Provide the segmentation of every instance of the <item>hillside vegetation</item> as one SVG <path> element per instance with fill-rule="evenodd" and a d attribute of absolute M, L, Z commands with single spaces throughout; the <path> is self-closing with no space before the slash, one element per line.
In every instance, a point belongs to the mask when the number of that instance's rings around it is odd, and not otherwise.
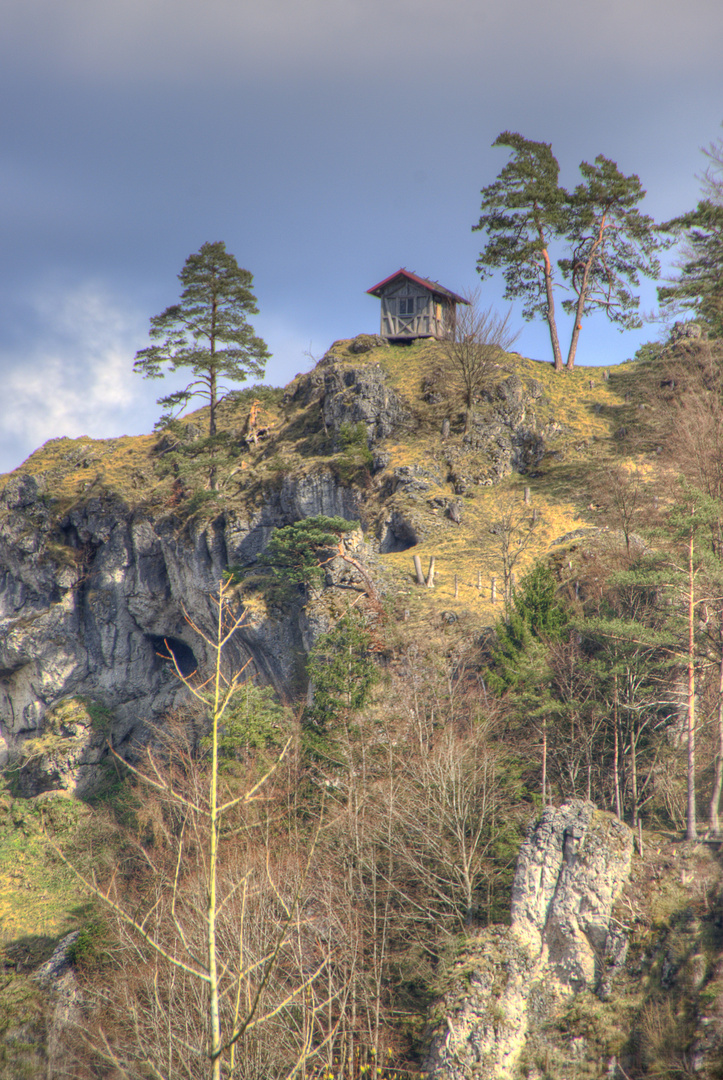
<path fill-rule="evenodd" d="M 429 1039 L 428 1024 L 466 938 L 507 918 L 518 845 L 543 805 L 580 797 L 622 817 L 639 835 L 633 874 L 615 913 L 629 934 L 628 960 L 605 1001 L 588 990 L 576 997 L 521 1063 L 529 1077 L 671 1076 L 696 1068 L 700 1076 L 720 1076 L 720 1052 L 705 1034 L 720 1024 L 720 935 L 723 895 L 717 849 L 697 842 L 698 833 L 716 835 L 723 748 L 723 645 L 721 533 L 723 522 L 723 348 L 689 332 L 609 371 L 580 367 L 562 373 L 513 353 L 500 355 L 467 433 L 456 380 L 437 342 L 391 347 L 370 336 L 335 343 L 317 366 L 282 390 L 261 387 L 230 394 L 217 405 L 218 441 L 202 440 L 207 410 L 198 410 L 155 437 L 51 440 L 0 482 L 3 526 L 19 537 L 43 516 L 38 562 L 92 583 L 92 552 L 68 538 L 79 507 L 144 523 L 190 551 L 204 533 L 249 531 L 267 507 L 322 476 L 356 513 L 337 549 L 319 551 L 324 573 L 284 589 L 257 555 L 231 567 L 234 602 L 255 628 L 303 625 L 307 649 L 278 695 L 254 687 L 222 730 L 222 797 L 242 800 L 219 833 L 223 885 L 230 889 L 218 928 L 227 959 L 241 950 L 259 961 L 221 1003 L 231 1018 L 240 1001 L 266 1021 L 243 1033 L 224 1077 L 418 1076 Z M 181 860 L 178 835 L 191 826 L 165 790 L 151 790 L 106 754 L 101 780 L 79 800 L 54 787 L 34 794 L 34 780 L 79 721 L 53 704 L 36 736 L 19 741 L 4 778 L 0 807 L 0 1017 L 0 1076 L 207 1076 L 209 1063 L 193 1049 L 206 1041 L 204 994 L 90 896 L 56 849 L 87 879 L 146 918 L 166 942 L 176 920 L 204 907 L 205 867 L 199 822 Z M 208 722 L 204 711 L 180 699 L 171 716 L 143 737 L 189 805 L 208 779 Z M 33 974 L 66 933 L 77 929 L 70 965 L 75 997 L 65 1013 Z M 412 556 L 435 561 L 433 588 L 418 583 Z M 96 734 L 109 722 L 92 702 L 83 707 Z M 146 750 L 140 737 L 124 751 L 139 768 Z M 270 768 L 260 801 L 242 801 Z M 26 476 L 35 482 L 31 503 L 22 493 Z M 276 532 L 299 522 L 278 516 Z"/>

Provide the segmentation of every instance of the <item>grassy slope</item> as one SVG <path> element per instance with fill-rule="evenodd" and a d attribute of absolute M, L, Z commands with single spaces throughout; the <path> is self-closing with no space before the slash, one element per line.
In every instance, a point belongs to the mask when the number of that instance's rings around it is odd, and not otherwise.
<path fill-rule="evenodd" d="M 428 537 L 414 549 L 425 563 L 434 554 L 437 564 L 436 589 L 419 589 L 413 578 L 411 550 L 379 557 L 393 594 L 392 609 L 401 622 L 395 632 L 403 639 L 419 638 L 445 648 L 491 624 L 501 611 L 489 602 L 488 575 L 498 571 L 488 529 L 496 500 L 521 499 L 526 484 L 542 519 L 539 534 L 517 576 L 549 549 L 550 541 L 584 525 L 600 524 L 589 507 L 589 471 L 611 461 L 642 461 L 625 450 L 626 441 L 614 438 L 621 426 L 634 424 L 642 396 L 636 363 L 623 364 L 606 382 L 597 368 L 556 375 L 551 367 L 512 354 L 506 358 L 502 378 L 512 371 L 543 384 L 544 396 L 536 406 L 540 424 L 553 417 L 564 426 L 534 477 L 511 476 L 496 488 L 480 486 L 463 499 L 462 524 L 456 525 L 429 506 L 426 499 L 455 497 L 447 482 L 406 508 L 423 518 Z M 67 872 L 48 856 L 35 811 L 18 803 L 5 793 L 0 824 L 0 956 L 8 970 L 22 970 L 44 958 L 58 938 L 79 923 L 83 902 Z M 151 514 L 177 513 L 170 478 L 158 476 L 157 437 L 150 435 L 112 439 L 54 439 L 35 452 L 16 472 L 35 475 L 58 517 L 77 501 L 110 491 L 132 507 L 143 508 Z M 236 462 L 238 470 L 223 494 L 226 510 L 245 516 L 263 499 L 263 488 L 282 472 L 304 472 L 334 465 L 335 458 L 314 404 L 302 409 L 278 396 L 264 399 L 263 423 L 270 425 L 271 436 Z M 351 355 L 344 341 L 333 346 L 338 361 L 351 364 L 380 363 L 416 418 L 414 429 L 380 447 L 390 455 L 389 469 L 405 465 L 438 468 L 444 457 L 439 408 L 422 401 L 422 382 L 440 363 L 436 343 L 376 350 L 360 357 Z M 220 410 L 220 427 L 239 433 L 248 413 L 250 394 L 236 404 L 224 403 Z M 370 520 L 384 514 L 372 489 L 367 491 Z M 454 611 L 458 620 L 451 628 L 439 618 L 441 611 Z M 452 424 L 451 444 L 461 446 L 461 423 Z M 24 996 L 17 982 L 7 983 L 2 993 Z M 202 408 L 187 419 L 202 427 L 207 411 Z M 477 570 L 482 570 L 484 588 L 477 590 Z M 454 575 L 458 576 L 459 598 L 454 597 Z"/>

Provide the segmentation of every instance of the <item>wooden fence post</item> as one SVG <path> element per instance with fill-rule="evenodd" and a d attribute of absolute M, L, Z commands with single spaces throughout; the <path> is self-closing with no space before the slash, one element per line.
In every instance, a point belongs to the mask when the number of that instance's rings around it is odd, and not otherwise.
<path fill-rule="evenodd" d="M 496 602 L 496 579 L 493 575 L 490 580 L 490 597 L 493 604 Z"/>
<path fill-rule="evenodd" d="M 429 568 L 426 583 L 427 588 L 434 588 L 435 561 L 435 557 L 431 555 L 430 559 Z"/>
<path fill-rule="evenodd" d="M 456 573 L 454 576 L 454 593 L 455 599 L 457 599 L 459 590 L 458 587 L 458 576 Z"/>
<path fill-rule="evenodd" d="M 525 486 L 524 491 L 524 501 L 525 505 L 529 505 L 531 500 L 530 491 L 529 486 Z"/>
<path fill-rule="evenodd" d="M 423 586 L 426 584 L 422 568 L 421 560 L 418 554 L 414 554 L 413 559 L 416 575 L 417 583 Z"/>

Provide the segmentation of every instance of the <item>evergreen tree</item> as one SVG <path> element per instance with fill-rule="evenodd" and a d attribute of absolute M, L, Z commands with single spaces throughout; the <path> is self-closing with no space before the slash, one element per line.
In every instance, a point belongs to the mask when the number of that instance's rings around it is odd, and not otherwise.
<path fill-rule="evenodd" d="M 482 190 L 482 215 L 473 230 L 485 230 L 488 239 L 476 266 L 483 278 L 495 269 L 502 269 L 506 285 L 505 298 L 524 300 L 523 315 L 528 320 L 540 314 L 548 321 L 555 369 L 563 369 L 553 298 L 555 286 L 552 249 L 558 241 L 566 244 L 566 255 L 557 261 L 562 278 L 576 297 L 563 302 L 564 311 L 575 315 L 566 366 L 573 369 L 583 315 L 600 308 L 623 329 L 640 325 L 637 315 L 639 301 L 629 287 L 638 285 L 640 275 L 657 276 L 660 268 L 654 252 L 664 244 L 656 233 L 652 219 L 640 213 L 636 207 L 645 194 L 637 175 L 623 176 L 615 163 L 599 154 L 593 165 L 583 161 L 580 166 L 583 181 L 571 194 L 558 184 L 559 166 L 549 144 L 527 140 L 518 134 L 503 132 L 493 145 L 507 146 L 513 155 L 494 182 Z"/>
<path fill-rule="evenodd" d="M 723 139 L 719 138 L 702 151 L 707 161 L 707 167 L 701 179 L 702 198 L 695 209 L 667 222 L 660 228 L 682 242 L 682 257 L 679 276 L 657 290 L 664 311 L 671 315 L 683 309 L 692 312 L 695 317 L 705 322 L 714 337 L 723 337 Z"/>
<path fill-rule="evenodd" d="M 696 209 L 664 223 L 660 228 L 683 242 L 683 260 L 678 277 L 658 289 L 658 297 L 666 313 L 673 314 L 683 309 L 702 319 L 715 337 L 723 336 L 723 204 L 707 199 L 699 202 Z"/>
<path fill-rule="evenodd" d="M 168 409 L 158 424 L 162 427 L 193 398 L 200 397 L 209 404 L 209 438 L 217 434 L 217 407 L 222 378 L 241 383 L 250 376 L 261 377 L 269 355 L 264 341 L 255 335 L 247 320 L 248 314 L 257 314 L 256 299 L 251 289 L 253 278 L 249 271 L 240 268 L 234 256 L 227 252 L 223 242 L 204 243 L 197 253 L 189 256 L 178 277 L 183 287 L 179 301 L 151 319 L 150 338 L 156 343 L 136 353 L 134 369 L 147 378 L 159 378 L 180 368 L 190 368 L 193 378 L 186 388 L 172 393 L 157 401 Z"/>
<path fill-rule="evenodd" d="M 371 636 L 362 617 L 355 609 L 350 609 L 332 629 L 318 638 L 310 654 L 307 670 L 313 690 L 313 702 L 305 711 L 305 719 L 312 722 L 321 730 L 338 721 L 341 715 L 356 712 L 366 704 L 372 687 L 377 678 L 377 668 L 371 656 Z"/>
<path fill-rule="evenodd" d="M 557 583 L 551 568 L 545 562 L 538 562 L 514 591 L 507 620 L 496 625 L 491 680 L 493 687 L 501 691 L 526 681 L 527 676 L 534 672 L 532 681 L 537 684 L 539 673 L 539 657 L 546 654 L 546 643 L 559 640 L 563 636 L 568 625 L 568 615 L 557 599 Z"/>
<path fill-rule="evenodd" d="M 502 132 L 492 145 L 508 147 L 513 156 L 493 183 L 482 189 L 481 216 L 473 231 L 484 230 L 487 235 L 487 243 L 477 262 L 478 271 L 483 279 L 495 269 L 502 269 L 505 282 L 505 299 L 522 299 L 524 319 L 530 320 L 541 313 L 548 323 L 555 369 L 562 370 L 562 360 L 555 315 L 553 269 L 549 249 L 552 242 L 567 231 L 566 192 L 558 184 L 559 166 L 549 144 L 527 140 L 517 133 Z"/>
<path fill-rule="evenodd" d="M 584 180 L 568 197 L 569 217 L 565 236 L 570 253 L 558 262 L 563 278 L 576 296 L 563 302 L 564 311 L 575 315 L 566 367 L 573 368 L 583 315 L 600 308 L 621 330 L 642 326 L 638 316 L 639 298 L 630 289 L 639 285 L 640 275 L 657 277 L 661 271 L 655 252 L 662 245 L 650 217 L 640 213 L 637 207 L 645 194 L 637 175 L 624 176 L 613 161 L 598 154 L 593 165 L 583 161 L 579 167 Z"/>
<path fill-rule="evenodd" d="M 340 517 L 329 517 L 317 515 L 274 530 L 266 549 L 258 561 L 261 566 L 269 568 L 276 587 L 277 597 L 282 600 L 291 598 L 301 590 L 320 584 L 324 574 L 323 566 L 339 554 L 340 539 L 344 533 L 353 531 L 357 525 Z"/>

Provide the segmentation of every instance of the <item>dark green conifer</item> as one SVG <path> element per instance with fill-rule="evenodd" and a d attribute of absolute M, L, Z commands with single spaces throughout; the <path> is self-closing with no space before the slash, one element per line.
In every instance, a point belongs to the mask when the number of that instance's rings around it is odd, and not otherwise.
<path fill-rule="evenodd" d="M 162 427 L 194 398 L 200 397 L 209 404 L 209 438 L 217 433 L 217 406 L 223 379 L 243 383 L 249 376 L 262 377 L 269 354 L 263 339 L 255 336 L 246 316 L 258 313 L 255 296 L 251 290 L 253 278 L 250 272 L 239 267 L 236 258 L 226 251 L 224 242 L 204 243 L 197 253 L 189 256 L 178 277 L 183 287 L 179 301 L 151 319 L 150 338 L 156 343 L 136 353 L 134 369 L 147 378 L 159 378 L 180 368 L 189 368 L 193 377 L 187 387 L 158 399 L 168 409 L 158 424 Z"/>

